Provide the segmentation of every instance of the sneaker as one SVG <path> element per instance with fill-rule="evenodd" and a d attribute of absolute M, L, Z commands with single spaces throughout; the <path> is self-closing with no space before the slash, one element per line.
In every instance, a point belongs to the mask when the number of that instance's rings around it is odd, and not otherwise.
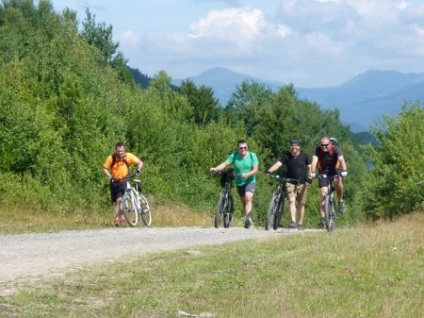
<path fill-rule="evenodd" d="M 340 213 L 344 214 L 346 212 L 346 208 L 344 204 L 344 201 L 340 201 L 339 204 L 339 209 Z"/>
<path fill-rule="evenodd" d="M 326 226 L 325 221 L 325 219 L 323 218 L 321 218 L 319 223 L 318 224 L 318 228 L 324 228 Z"/>
<path fill-rule="evenodd" d="M 126 221 L 124 217 L 121 217 L 119 221 L 120 226 L 125 226 L 126 225 Z"/>
<path fill-rule="evenodd" d="M 247 230 L 248 229 L 252 227 L 252 223 L 250 219 L 246 219 L 245 222 L 244 226 Z"/>
<path fill-rule="evenodd" d="M 124 217 L 120 216 L 121 217 L 116 217 L 114 220 L 114 225 L 117 227 L 126 225 L 126 221 Z"/>
<path fill-rule="evenodd" d="M 300 230 L 304 230 L 303 226 L 301 225 L 303 224 L 297 224 L 297 229 Z"/>
<path fill-rule="evenodd" d="M 296 222 L 292 221 L 291 221 L 289 225 L 289 228 L 296 229 L 297 227 L 297 226 Z"/>

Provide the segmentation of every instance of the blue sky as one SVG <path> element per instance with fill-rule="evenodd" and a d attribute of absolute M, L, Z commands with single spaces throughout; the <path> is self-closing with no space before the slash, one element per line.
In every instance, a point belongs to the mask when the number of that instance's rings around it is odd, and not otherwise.
<path fill-rule="evenodd" d="M 94 14 L 97 22 L 103 22 L 113 27 L 114 41 L 119 42 L 120 50 L 129 61 L 129 65 L 150 76 L 162 70 L 175 79 L 184 79 L 215 67 L 222 67 L 257 78 L 285 83 L 294 83 L 296 87 L 321 87 L 338 85 L 369 69 L 394 70 L 406 73 L 424 73 L 424 1 L 420 0 L 131 0 L 52 0 L 55 10 L 60 12 L 66 7 L 78 12 L 80 20 L 84 19 L 86 7 Z"/>

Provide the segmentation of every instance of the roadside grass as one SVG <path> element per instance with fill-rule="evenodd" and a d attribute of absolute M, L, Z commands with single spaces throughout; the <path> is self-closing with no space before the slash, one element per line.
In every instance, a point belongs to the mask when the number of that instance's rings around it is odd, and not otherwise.
<path fill-rule="evenodd" d="M 31 232 L 56 232 L 68 230 L 79 230 L 98 229 L 108 227 L 113 227 L 114 209 L 112 206 L 105 211 L 91 211 L 88 213 L 84 210 L 79 210 L 66 214 L 56 214 L 37 212 L 32 212 L 30 209 L 26 210 L 19 209 L 5 210 L 0 208 L 0 234 L 19 234 Z M 158 227 L 189 226 L 209 226 L 213 225 L 213 216 L 203 212 L 197 211 L 183 205 L 158 205 L 153 199 L 151 203 L 153 226 Z M 140 221 L 140 227 L 142 222 Z"/>
<path fill-rule="evenodd" d="M 424 214 L 420 213 L 391 222 L 381 222 L 369 225 L 361 225 L 348 229 L 339 229 L 333 233 L 306 233 L 290 236 L 283 235 L 267 239 L 246 241 L 222 245 L 146 255 L 122 262 L 87 267 L 83 270 L 67 274 L 63 277 L 42 279 L 31 285 L 21 286 L 17 294 L 0 298 L 0 317 L 178 317 L 177 312 L 181 310 L 192 315 L 222 317 L 421 317 L 424 311 L 424 238 L 422 231 L 424 224 Z"/>

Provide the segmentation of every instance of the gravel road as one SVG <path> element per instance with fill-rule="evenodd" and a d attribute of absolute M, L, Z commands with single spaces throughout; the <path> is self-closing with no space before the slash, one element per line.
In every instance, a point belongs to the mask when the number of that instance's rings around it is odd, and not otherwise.
<path fill-rule="evenodd" d="M 284 229 L 280 229 L 276 231 L 267 231 L 257 228 L 247 230 L 243 228 L 216 229 L 211 227 L 179 227 L 177 228 L 115 228 L 99 230 L 81 231 L 68 231 L 57 233 L 29 234 L 15 235 L 0 235 L 0 243 L 2 247 L 0 253 L 0 296 L 14 293 L 19 282 L 27 282 L 41 277 L 61 275 L 66 272 L 79 269 L 86 265 L 112 262 L 125 257 L 138 256 L 147 253 L 196 247 L 201 246 L 222 244 L 228 242 L 249 239 L 261 239 L 281 235 L 298 234 L 317 230 L 307 230 L 303 231 Z"/>

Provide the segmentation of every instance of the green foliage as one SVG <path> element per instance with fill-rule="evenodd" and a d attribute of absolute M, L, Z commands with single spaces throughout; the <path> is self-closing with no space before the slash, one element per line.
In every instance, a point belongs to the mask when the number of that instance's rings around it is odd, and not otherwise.
<path fill-rule="evenodd" d="M 0 174 L 13 177 L 12 190 L 26 191 L 30 185 L 35 189 L 31 197 L 33 209 L 64 213 L 81 208 L 103 210 L 108 206 L 108 183 L 101 171 L 101 166 L 117 141 L 124 140 L 128 151 L 140 156 L 145 163 L 142 178 L 144 190 L 158 202 L 178 202 L 213 213 L 219 189 L 218 180 L 209 173 L 209 168 L 223 161 L 235 148 L 238 139 L 248 139 L 250 149 L 259 156 L 261 171 L 277 160 L 288 147 L 289 140 L 295 138 L 302 141 L 303 150 L 310 155 L 322 136 L 335 135 L 341 143 L 349 166 L 349 183 L 346 194 L 353 197 L 359 187 L 364 169 L 363 161 L 352 141 L 350 131 L 340 123 L 338 111 L 322 111 L 317 104 L 299 100 L 292 84 L 274 92 L 264 86 L 253 82 L 244 82 L 235 91 L 225 109 L 220 108 L 212 90 L 206 86 L 197 87 L 189 79 L 176 89 L 171 84 L 171 79 L 165 71 L 160 71 L 141 88 L 135 84 L 125 57 L 118 51 L 119 45 L 112 41 L 112 27 L 95 21 L 95 16 L 88 11 L 80 29 L 74 12 L 66 8 L 61 14 L 54 13 L 50 1 L 39 1 L 36 7 L 32 1 L 4 1 L 0 9 L 0 82 Z M 274 186 L 259 174 L 254 204 L 256 222 L 262 222 Z M 14 199 L 5 204 L 19 205 L 20 196 L 9 194 Z M 237 199 L 237 209 L 242 209 Z"/>
<path fill-rule="evenodd" d="M 227 113 L 230 120 L 230 124 L 234 127 L 241 124 L 246 128 L 248 138 L 253 135 L 254 135 L 256 126 L 260 123 L 262 119 L 261 116 L 263 109 L 270 101 L 273 95 L 271 90 L 260 84 L 254 82 L 244 81 L 231 96 L 227 106 Z"/>
<path fill-rule="evenodd" d="M 100 63 L 107 65 L 109 65 L 117 71 L 119 77 L 123 82 L 132 83 L 133 81 L 131 70 L 127 65 L 128 61 L 121 52 L 118 51 L 119 45 L 118 43 L 113 42 L 113 28 L 110 24 L 108 27 L 105 23 L 96 23 L 95 15 L 93 15 L 87 8 L 86 13 L 86 17 L 82 24 L 83 28 L 81 35 L 87 43 L 95 47 L 100 52 Z"/>
<path fill-rule="evenodd" d="M 374 127 L 374 133 L 378 142 L 377 146 L 367 148 L 373 163 L 373 168 L 367 176 L 364 185 L 363 204 L 367 217 L 375 220 L 381 218 L 392 219 L 401 215 L 410 213 L 424 206 L 424 187 L 422 186 L 424 178 L 422 167 L 424 163 L 424 126 L 420 123 L 424 122 L 424 110 L 419 103 L 411 104 L 405 104 L 397 119 L 386 116 L 380 127 Z"/>
<path fill-rule="evenodd" d="M 182 82 L 180 86 L 177 90 L 178 93 L 186 97 L 189 104 L 192 109 L 194 119 L 194 123 L 200 126 L 203 126 L 217 120 L 219 111 L 218 110 L 219 105 L 218 101 L 214 96 L 212 89 L 203 85 L 198 89 L 192 80 L 187 80 Z"/>

